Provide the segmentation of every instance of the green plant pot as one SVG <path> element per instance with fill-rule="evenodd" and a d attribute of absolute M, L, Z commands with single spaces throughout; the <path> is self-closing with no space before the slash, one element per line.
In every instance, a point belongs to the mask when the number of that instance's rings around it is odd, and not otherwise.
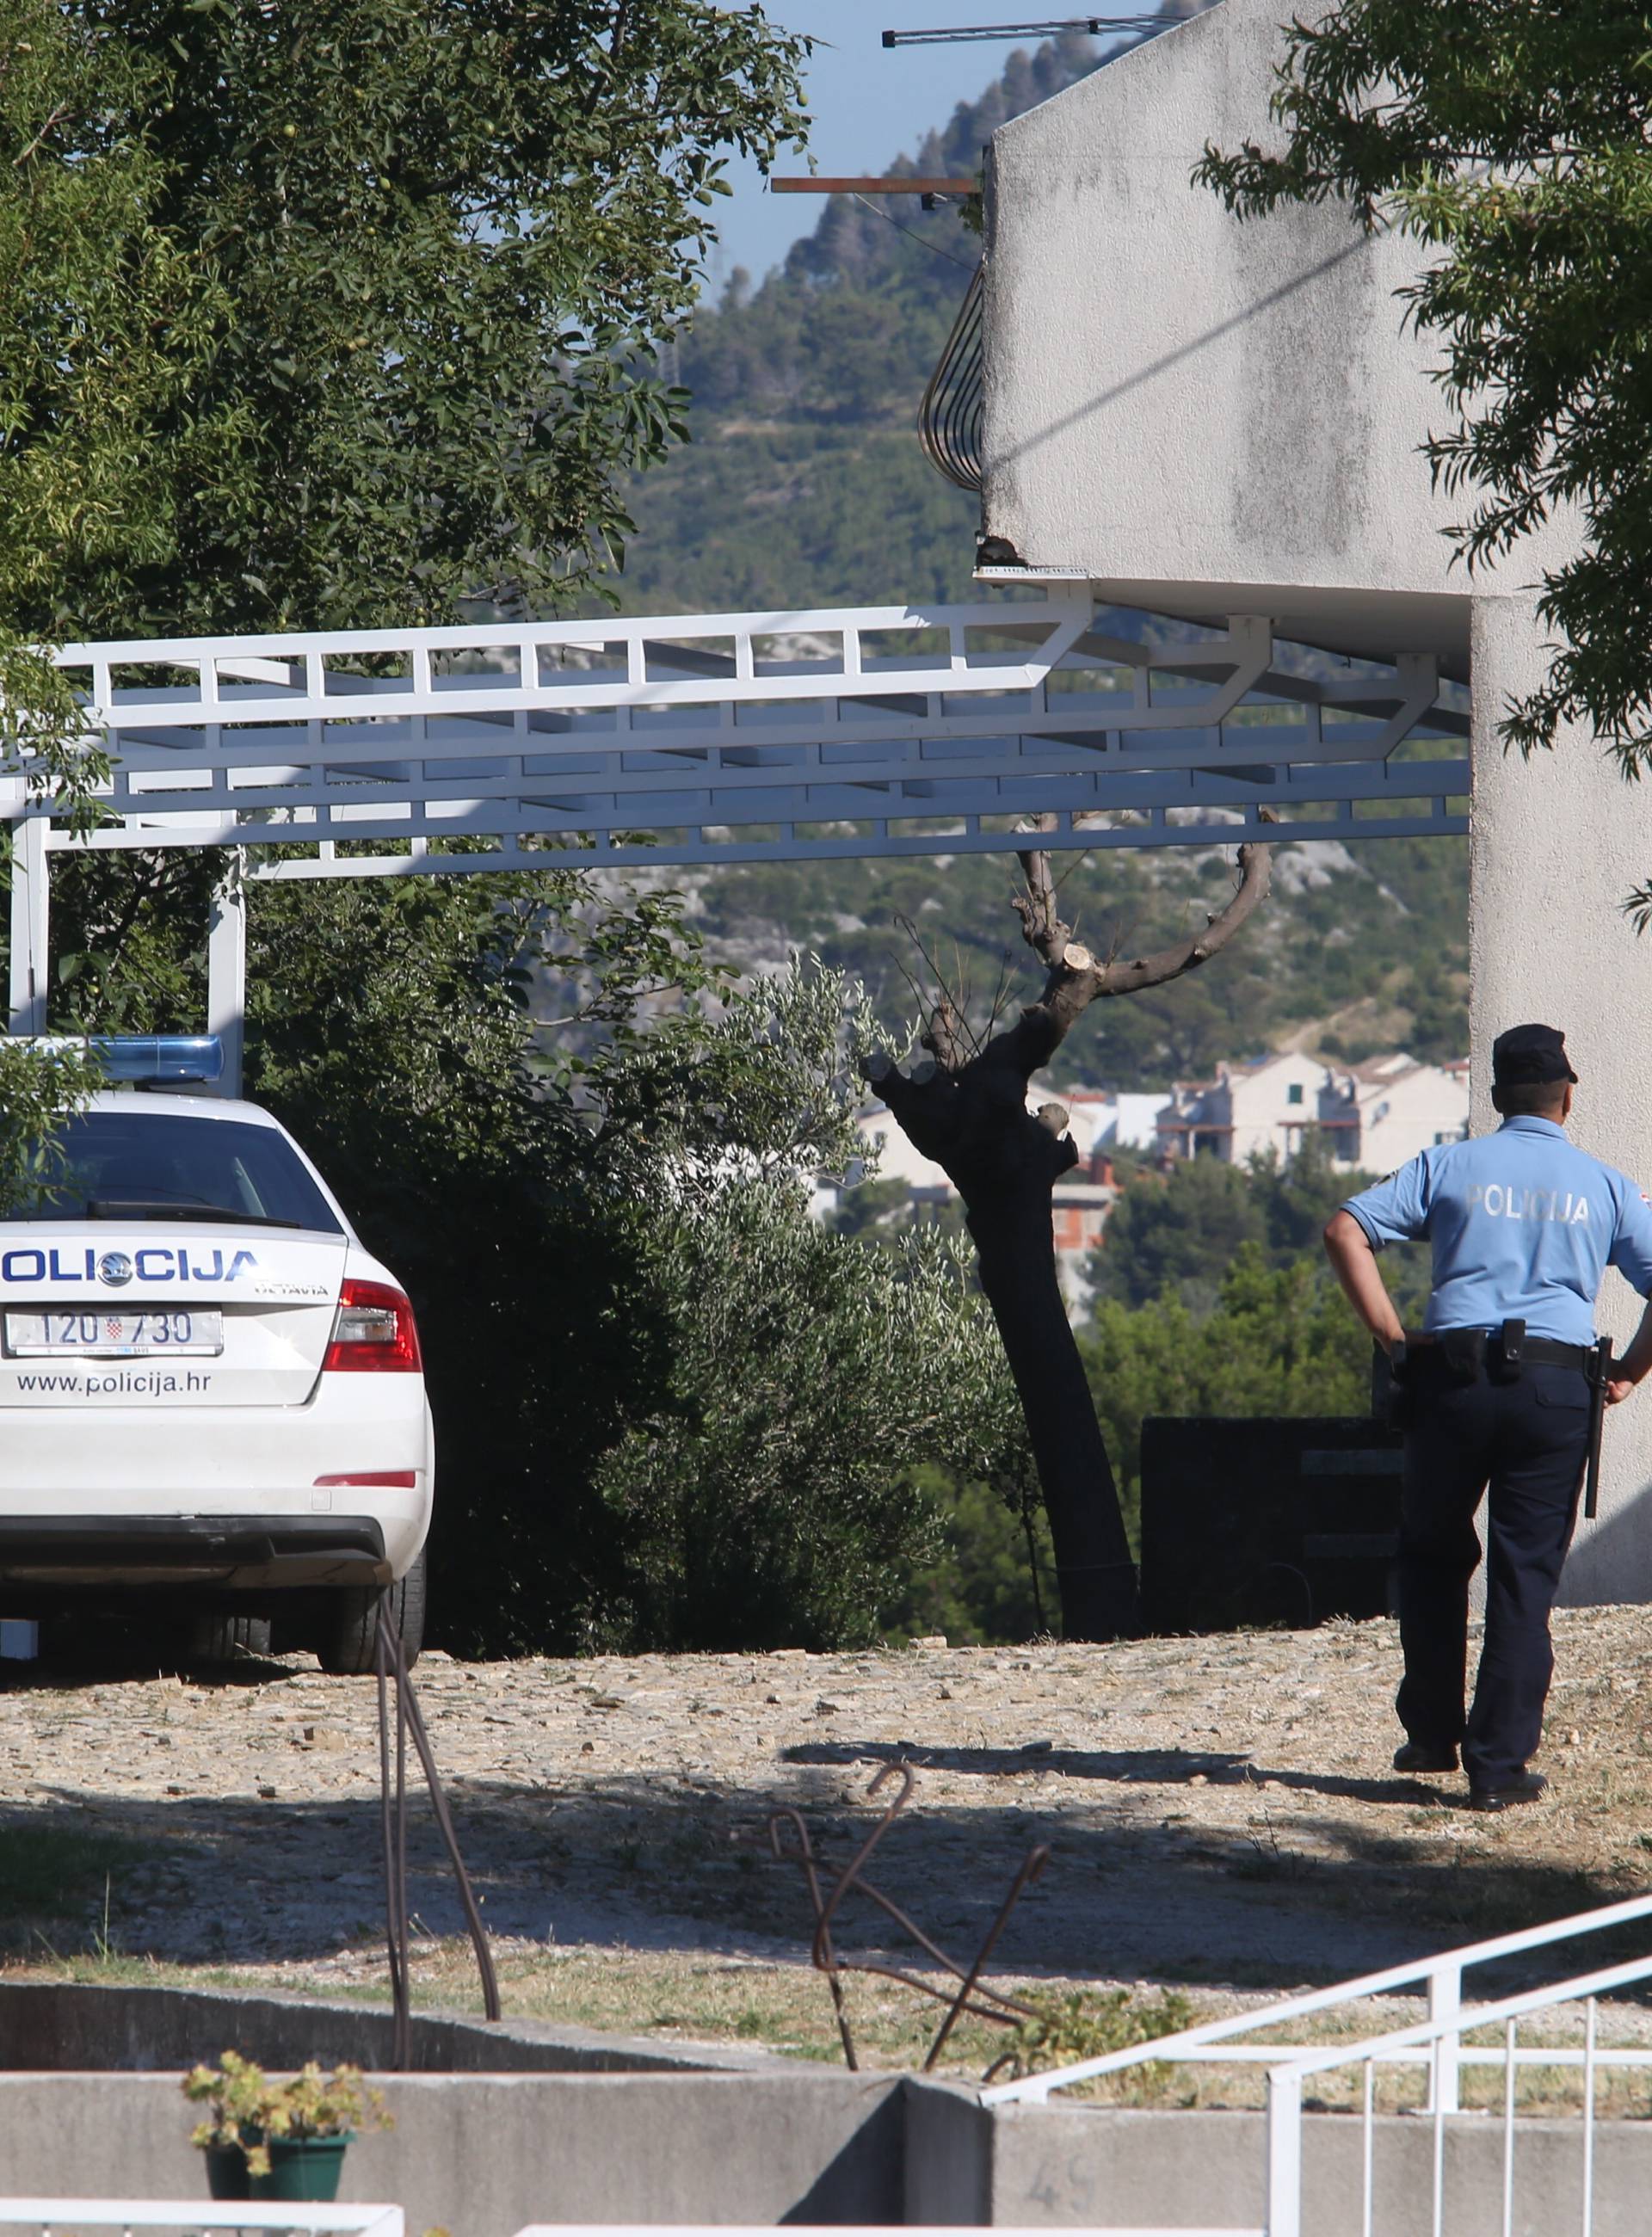
<path fill-rule="evenodd" d="M 291 2201 L 328 2202 L 337 2200 L 343 2157 L 351 2136 L 348 2133 L 332 2136 L 268 2139 L 271 2173 L 250 2179 L 249 2197 Z"/>
<path fill-rule="evenodd" d="M 236 2145 L 209 2145 L 205 2150 L 209 2196 L 215 2201 L 243 2201 L 251 2198 L 250 2178 L 245 2152 Z"/>

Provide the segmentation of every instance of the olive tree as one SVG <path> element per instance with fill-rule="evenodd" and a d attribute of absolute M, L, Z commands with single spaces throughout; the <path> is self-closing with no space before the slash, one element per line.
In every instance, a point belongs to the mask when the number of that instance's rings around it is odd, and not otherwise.
<path fill-rule="evenodd" d="M 928 1054 L 905 1068 L 885 1049 L 866 1057 L 863 1070 L 915 1147 L 945 1171 L 962 1198 L 984 1293 L 993 1312 L 1023 1409 L 1053 1542 L 1064 1632 L 1071 1639 L 1100 1639 L 1127 1634 L 1137 1622 L 1136 1579 L 1117 1486 L 1056 1273 L 1052 1211 L 1054 1184 L 1079 1160 L 1064 1109 L 1053 1100 L 1029 1109 L 1029 1087 L 1094 1002 L 1162 986 L 1210 960 L 1241 928 L 1265 898 L 1271 874 L 1267 845 L 1240 847 L 1235 891 L 1200 928 L 1157 952 L 1096 956 L 1065 919 L 1048 851 L 1030 844 L 1020 855 L 1024 889 L 1014 901 L 1024 938 L 1044 973 L 1041 991 L 1004 1030 L 975 1035 L 955 1000 L 943 993 L 921 1039 Z"/>

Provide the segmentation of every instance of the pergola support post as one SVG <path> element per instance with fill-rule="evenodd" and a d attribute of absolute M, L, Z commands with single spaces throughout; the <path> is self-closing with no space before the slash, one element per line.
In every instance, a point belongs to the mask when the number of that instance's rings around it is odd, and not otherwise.
<path fill-rule="evenodd" d="M 49 825 L 44 819 L 23 817 L 13 826 L 9 954 L 9 1031 L 16 1037 L 44 1034 L 47 1026 L 50 917 Z"/>
<path fill-rule="evenodd" d="M 238 1099 L 243 1091 L 247 961 L 246 850 L 235 848 L 213 898 L 208 947 L 208 1033 L 219 1038 L 224 1052 L 220 1093 Z"/>

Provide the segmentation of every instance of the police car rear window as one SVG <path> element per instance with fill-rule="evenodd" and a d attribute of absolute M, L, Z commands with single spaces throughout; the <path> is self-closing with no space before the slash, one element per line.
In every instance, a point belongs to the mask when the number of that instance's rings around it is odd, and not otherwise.
<path fill-rule="evenodd" d="M 336 1216 L 287 1141 L 274 1130 L 236 1121 L 149 1112 L 96 1111 L 67 1121 L 57 1132 L 50 1170 L 36 1196 L 7 1216 L 11 1221 L 69 1221 L 102 1217 L 186 1219 L 235 1217 L 332 1234 L 342 1232 Z"/>

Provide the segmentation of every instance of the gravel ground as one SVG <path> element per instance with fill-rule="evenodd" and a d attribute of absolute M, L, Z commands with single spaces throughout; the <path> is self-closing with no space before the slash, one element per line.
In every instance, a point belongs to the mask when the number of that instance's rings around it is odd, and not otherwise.
<path fill-rule="evenodd" d="M 969 1954 L 1030 1844 L 1049 1842 L 1053 1858 L 1012 1919 L 998 1962 L 1018 1975 L 1186 1983 L 1250 1994 L 1336 1977 L 1646 1887 L 1652 1849 L 1652 1638 L 1638 1608 L 1563 1612 L 1544 1765 L 1555 1789 L 1545 1805 L 1484 1819 L 1461 1809 L 1462 1782 L 1400 1778 L 1389 1771 L 1398 1640 L 1390 1622 L 1120 1646 L 520 1661 L 472 1666 L 428 1655 L 416 1681 L 491 1930 L 512 1947 L 802 1958 L 809 1915 L 796 1873 L 763 1853 L 768 1812 L 795 1805 L 829 1854 L 871 1826 L 869 1780 L 891 1762 L 912 1766 L 916 1793 L 879 1855 L 880 1880 L 948 1949 Z M 251 1665 L 219 1682 L 119 1666 L 0 1666 L 0 1827 L 47 1828 L 117 1859 L 43 1924 L 37 1898 L 9 1903 L 14 1950 L 113 1946 L 131 1957 L 359 1979 L 380 1920 L 375 1686 L 327 1678 L 298 1657 Z M 422 1798 L 414 1797 L 412 1908 L 433 1936 L 456 1932 L 461 1918 Z"/>

